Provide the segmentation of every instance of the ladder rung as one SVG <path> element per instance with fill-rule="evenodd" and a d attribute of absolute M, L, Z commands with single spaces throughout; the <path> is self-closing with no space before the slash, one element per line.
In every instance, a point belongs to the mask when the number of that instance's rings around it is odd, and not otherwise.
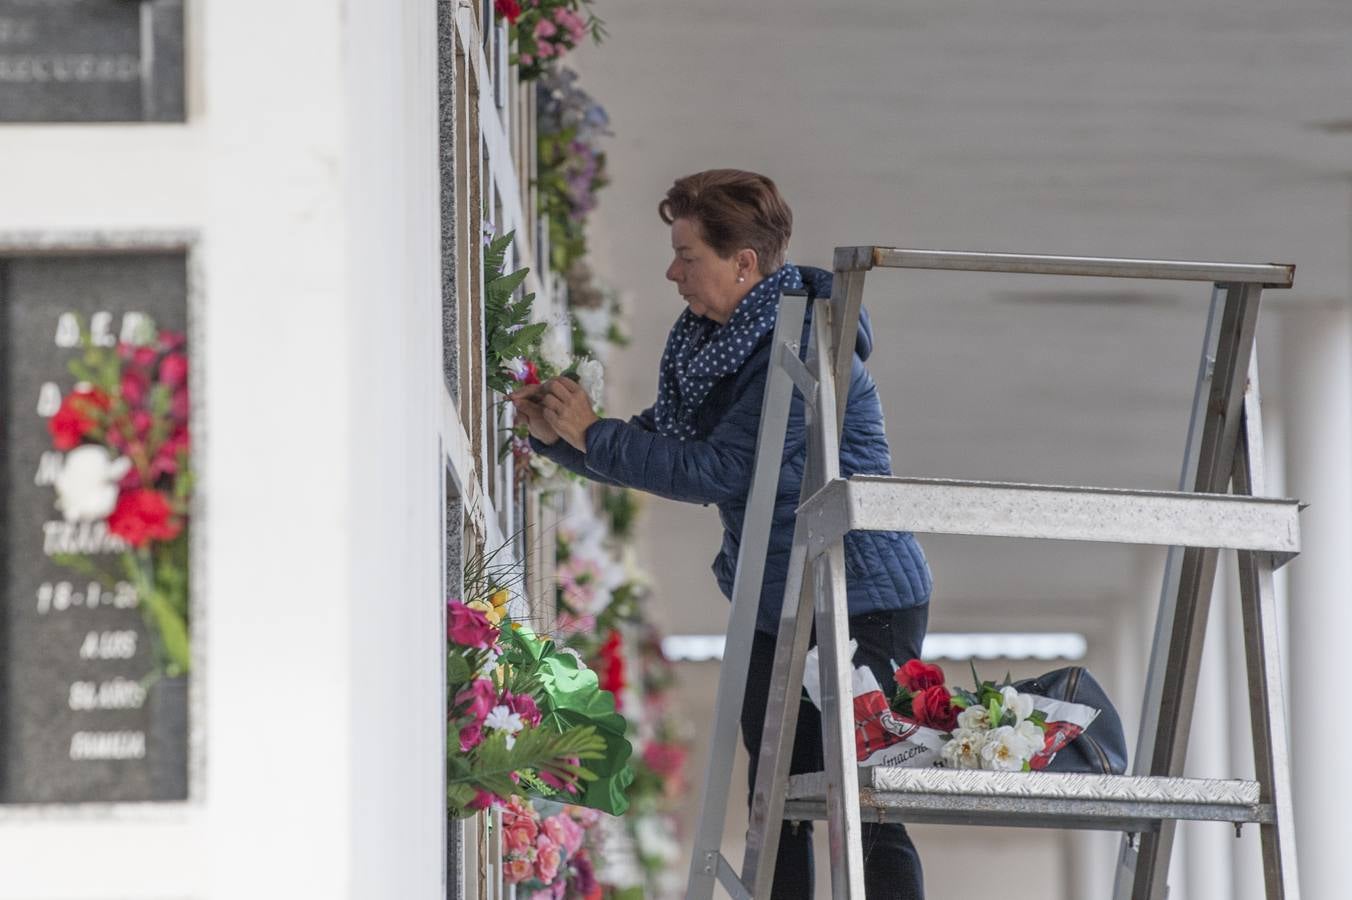
<path fill-rule="evenodd" d="M 836 248 L 833 266 L 838 271 L 868 270 L 874 267 L 1101 277 L 1119 277 L 1158 280 L 1177 280 L 1219 283 L 1249 283 L 1271 288 L 1290 288 L 1294 279 L 1294 264 L 1249 264 L 1023 254 L 890 248 L 875 246 L 856 246 Z"/>
<path fill-rule="evenodd" d="M 1146 491 L 874 476 L 856 476 L 828 483 L 799 507 L 809 527 L 809 552 L 814 557 L 849 530 L 878 530 L 1237 549 L 1272 552 L 1278 566 L 1299 552 L 1299 501 L 1238 495 Z"/>
<path fill-rule="evenodd" d="M 866 822 L 902 822 L 1097 829 L 1140 832 L 1157 830 L 1161 819 L 1267 823 L 1273 821 L 1272 805 L 1259 802 L 1259 784 L 1251 781 L 1162 777 L 978 771 L 929 768 L 904 769 L 877 767 L 859 769 L 861 819 Z M 785 819 L 821 819 L 826 817 L 824 772 L 791 777 L 785 809 Z"/>

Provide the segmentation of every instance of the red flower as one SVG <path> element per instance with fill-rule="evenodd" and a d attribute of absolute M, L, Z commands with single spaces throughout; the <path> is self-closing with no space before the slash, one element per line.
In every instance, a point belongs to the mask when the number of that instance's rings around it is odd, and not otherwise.
<path fill-rule="evenodd" d="M 179 535 L 183 524 L 174 517 L 167 497 L 162 492 L 151 489 L 140 488 L 122 492 L 113 511 L 108 518 L 108 530 L 138 549 L 153 540 L 171 540 Z"/>
<path fill-rule="evenodd" d="M 130 368 L 123 372 L 120 385 L 120 391 L 123 399 L 129 406 L 138 407 L 144 403 L 146 392 L 149 386 L 147 379 L 142 373 Z"/>
<path fill-rule="evenodd" d="M 945 680 L 944 673 L 939 666 L 922 662 L 921 660 L 913 659 L 902 665 L 895 673 L 895 678 L 898 685 L 912 692 L 918 692 L 930 687 L 943 685 Z"/>
<path fill-rule="evenodd" d="M 76 390 L 64 398 L 59 409 L 48 421 L 48 426 L 55 448 L 59 450 L 69 450 L 78 445 L 97 425 L 96 416 L 109 408 L 110 402 L 107 395 L 95 388 Z"/>
<path fill-rule="evenodd" d="M 941 731 L 952 732 L 957 726 L 958 710 L 953 706 L 951 694 L 942 685 L 934 685 L 919 691 L 912 699 L 912 708 L 915 720 L 921 724 Z"/>
<path fill-rule="evenodd" d="M 181 332 L 165 330 L 161 330 L 158 335 L 158 345 L 161 350 L 167 352 L 172 352 L 182 349 L 186 343 L 186 336 Z"/>
<path fill-rule="evenodd" d="M 532 360 L 526 359 L 524 362 L 525 375 L 520 382 L 525 385 L 537 385 L 541 383 L 536 365 Z"/>
<path fill-rule="evenodd" d="M 625 661 L 622 653 L 620 632 L 612 629 L 599 651 L 598 675 L 600 688 L 616 695 L 616 708 L 620 709 L 620 695 L 626 685 Z"/>
<path fill-rule="evenodd" d="M 188 372 L 188 364 L 187 359 L 182 353 L 170 353 L 160 362 L 159 373 L 159 380 L 170 388 L 175 388 L 186 383 Z"/>
<path fill-rule="evenodd" d="M 643 749 L 642 758 L 643 762 L 657 774 L 666 779 L 677 779 L 681 777 L 687 754 L 685 749 L 677 744 L 652 741 Z"/>
<path fill-rule="evenodd" d="M 497 14 L 508 21 L 511 24 L 515 24 L 521 16 L 522 10 L 520 4 L 515 0 L 495 0 L 494 7 Z"/>

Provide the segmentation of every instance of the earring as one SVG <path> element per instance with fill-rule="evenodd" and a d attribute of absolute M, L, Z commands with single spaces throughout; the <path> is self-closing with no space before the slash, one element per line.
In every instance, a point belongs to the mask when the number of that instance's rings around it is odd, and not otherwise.
<path fill-rule="evenodd" d="M 738 283 L 744 283 L 745 279 L 745 277 L 741 275 L 739 275 L 737 279 Z"/>

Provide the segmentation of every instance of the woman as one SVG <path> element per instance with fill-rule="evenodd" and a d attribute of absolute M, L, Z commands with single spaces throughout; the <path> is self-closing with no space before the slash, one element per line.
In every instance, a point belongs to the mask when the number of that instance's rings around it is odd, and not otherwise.
<path fill-rule="evenodd" d="M 831 273 L 784 263 L 793 214 L 770 178 L 738 170 L 710 170 L 678 179 L 659 205 L 659 216 L 670 226 L 674 258 L 666 273 L 687 305 L 669 335 L 661 362 L 656 404 L 628 421 L 597 418 L 583 389 L 563 377 L 513 393 L 511 399 L 530 430 L 535 451 L 590 479 L 648 491 L 671 499 L 717 505 L 724 529 L 722 547 L 712 567 L 723 593 L 730 597 L 754 459 L 771 342 L 781 290 L 806 289 L 810 296 L 830 296 Z M 850 634 L 858 643 L 854 663 L 872 667 L 881 684 L 892 684 L 893 663 L 918 657 L 926 625 L 931 579 L 923 553 L 910 533 L 857 532 L 845 538 Z M 790 417 L 742 716 L 743 740 L 751 757 L 750 784 L 754 782 L 806 448 L 802 397 L 795 395 Z M 890 455 L 876 386 L 863 365 L 872 348 L 867 313 L 861 313 L 840 451 L 842 474 L 890 474 Z M 871 898 L 921 898 L 923 893 L 920 861 L 903 825 L 863 825 L 867 896 Z M 779 898 L 812 896 L 811 822 L 784 824 L 772 896 Z M 820 715 L 805 699 L 799 715 L 791 770 L 796 773 L 823 769 Z M 811 305 L 800 345 L 806 348 Z"/>

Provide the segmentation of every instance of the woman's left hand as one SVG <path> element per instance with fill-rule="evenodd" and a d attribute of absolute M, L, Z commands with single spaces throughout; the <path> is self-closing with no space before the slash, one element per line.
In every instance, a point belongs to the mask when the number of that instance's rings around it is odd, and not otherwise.
<path fill-rule="evenodd" d="M 563 439 L 581 452 L 586 452 L 586 432 L 589 426 L 598 420 L 586 391 L 578 384 L 569 378 L 560 376 L 552 379 L 545 384 L 545 388 L 540 394 L 545 419 Z"/>

